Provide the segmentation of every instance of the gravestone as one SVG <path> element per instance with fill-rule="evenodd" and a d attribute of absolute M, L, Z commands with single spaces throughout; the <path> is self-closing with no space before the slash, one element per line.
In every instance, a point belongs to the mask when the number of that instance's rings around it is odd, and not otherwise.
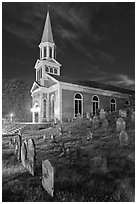
<path fill-rule="evenodd" d="M 103 119 L 102 124 L 102 128 L 106 131 L 108 127 L 108 120 L 107 119 Z"/>
<path fill-rule="evenodd" d="M 93 134 L 90 129 L 87 129 L 87 140 L 91 140 L 93 138 Z"/>
<path fill-rule="evenodd" d="M 133 111 L 131 115 L 131 122 L 133 122 L 134 124 L 135 120 L 135 111 Z"/>
<path fill-rule="evenodd" d="M 116 130 L 119 132 L 123 130 L 124 132 L 125 128 L 125 123 L 124 119 L 120 117 L 120 118 L 117 119 L 116 124 Z"/>
<path fill-rule="evenodd" d="M 71 123 L 71 118 L 68 118 L 67 121 L 69 123 Z"/>
<path fill-rule="evenodd" d="M 20 162 L 21 160 L 21 151 L 22 139 L 21 135 L 18 135 L 17 138 L 17 149 L 18 147 L 17 154 L 17 158 Z"/>
<path fill-rule="evenodd" d="M 125 110 L 119 110 L 119 116 L 122 117 L 126 118 L 127 116 L 127 111 Z"/>
<path fill-rule="evenodd" d="M 121 131 L 119 135 L 120 146 L 121 144 L 123 146 L 128 144 L 128 136 L 126 132 L 125 131 Z"/>
<path fill-rule="evenodd" d="M 99 121 L 97 116 L 94 116 L 93 119 L 92 123 L 93 125 L 93 129 L 95 129 L 99 128 Z"/>
<path fill-rule="evenodd" d="M 46 160 L 44 161 L 42 161 L 42 185 L 45 190 L 53 197 L 54 195 L 54 169 L 50 162 L 51 161 Z"/>
<path fill-rule="evenodd" d="M 90 113 L 88 112 L 86 112 L 86 118 L 89 119 L 90 117 Z"/>
<path fill-rule="evenodd" d="M 46 139 L 46 135 L 43 135 L 43 139 Z"/>
<path fill-rule="evenodd" d="M 67 147 L 66 150 L 66 158 L 69 160 L 67 161 L 71 161 L 71 151 L 70 147 Z"/>
<path fill-rule="evenodd" d="M 28 163 L 27 161 L 28 165 L 27 163 L 27 168 L 32 175 L 34 176 L 35 170 L 36 155 L 36 151 L 35 144 L 33 139 L 29 139 L 28 141 L 27 152 L 27 157 Z"/>
<path fill-rule="evenodd" d="M 106 114 L 104 110 L 105 109 L 101 109 L 99 115 L 101 120 L 103 120 L 105 118 Z"/>
<path fill-rule="evenodd" d="M 27 149 L 25 144 L 24 141 L 21 147 L 21 160 L 22 164 L 26 169 L 27 157 Z"/>
<path fill-rule="evenodd" d="M 68 133 L 68 137 L 70 137 L 71 139 L 72 134 L 70 130 Z"/>

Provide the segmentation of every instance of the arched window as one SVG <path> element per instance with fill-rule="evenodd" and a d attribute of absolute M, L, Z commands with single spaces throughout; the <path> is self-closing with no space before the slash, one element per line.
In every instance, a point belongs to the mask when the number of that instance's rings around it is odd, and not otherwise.
<path fill-rule="evenodd" d="M 83 106 L 82 95 L 80 93 L 76 93 L 74 97 L 74 117 L 77 117 L 78 115 L 82 116 L 82 104 Z"/>
<path fill-rule="evenodd" d="M 45 66 L 45 72 L 49 72 L 49 67 L 47 66 Z"/>
<path fill-rule="evenodd" d="M 131 101 L 127 100 L 125 102 L 125 107 L 126 107 L 130 106 L 130 102 Z"/>
<path fill-rule="evenodd" d="M 92 103 L 93 111 L 93 115 L 96 115 L 97 113 L 98 108 L 99 110 L 99 97 L 95 95 L 95 96 L 92 97 Z"/>
<path fill-rule="evenodd" d="M 53 69 L 54 68 L 50 67 L 50 73 L 53 73 Z"/>
<path fill-rule="evenodd" d="M 57 69 L 55 67 L 54 72 L 56 75 L 57 73 Z"/>
<path fill-rule="evenodd" d="M 52 58 L 52 49 L 53 48 L 49 47 L 49 57 Z"/>
<path fill-rule="evenodd" d="M 44 47 L 44 58 L 48 57 L 47 56 L 47 49 L 48 48 Z"/>
<path fill-rule="evenodd" d="M 53 94 L 52 93 L 50 102 L 51 106 L 51 119 L 54 119 L 55 109 L 55 95 Z"/>
<path fill-rule="evenodd" d="M 110 111 L 112 112 L 116 111 L 116 99 L 112 98 L 110 101 Z"/>
<path fill-rule="evenodd" d="M 44 99 L 43 102 L 43 118 L 46 118 L 46 99 Z"/>

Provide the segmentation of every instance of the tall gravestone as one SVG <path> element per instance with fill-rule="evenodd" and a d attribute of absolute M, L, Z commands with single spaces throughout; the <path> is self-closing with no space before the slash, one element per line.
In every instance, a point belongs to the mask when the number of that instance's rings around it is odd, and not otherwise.
<path fill-rule="evenodd" d="M 120 146 L 121 144 L 123 146 L 128 144 L 128 136 L 126 132 L 125 131 L 121 131 L 119 135 Z"/>
<path fill-rule="evenodd" d="M 99 115 L 101 120 L 105 119 L 106 114 L 104 110 L 105 109 L 101 109 Z"/>
<path fill-rule="evenodd" d="M 97 116 L 94 116 L 93 119 L 92 123 L 93 127 L 93 129 L 95 129 L 99 128 L 99 121 Z"/>
<path fill-rule="evenodd" d="M 49 160 L 44 160 L 46 161 L 42 161 L 42 185 L 45 190 L 53 197 L 54 195 L 54 169 Z"/>
<path fill-rule="evenodd" d="M 35 144 L 33 139 L 29 139 L 28 141 L 27 152 L 27 160 L 28 160 L 27 164 L 27 168 L 32 175 L 34 176 L 35 170 L 36 155 L 36 151 Z"/>
<path fill-rule="evenodd" d="M 18 146 L 17 154 L 17 158 L 20 162 L 21 160 L 21 151 L 22 139 L 21 135 L 18 135 L 17 138 L 17 148 Z"/>
<path fill-rule="evenodd" d="M 27 149 L 25 144 L 24 141 L 21 147 L 21 160 L 22 164 L 26 169 L 27 157 Z"/>
<path fill-rule="evenodd" d="M 108 120 L 107 119 L 103 119 L 102 124 L 102 128 L 106 131 L 108 127 Z"/>
<path fill-rule="evenodd" d="M 126 126 L 124 119 L 120 117 L 120 118 L 117 119 L 116 124 L 116 130 L 119 132 L 123 130 L 124 132 L 125 128 L 125 124 Z"/>

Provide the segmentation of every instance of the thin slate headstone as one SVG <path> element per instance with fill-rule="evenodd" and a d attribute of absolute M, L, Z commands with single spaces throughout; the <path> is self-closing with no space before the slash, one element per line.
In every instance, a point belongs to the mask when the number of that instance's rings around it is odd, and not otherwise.
<path fill-rule="evenodd" d="M 126 132 L 125 131 L 121 131 L 119 135 L 120 146 L 121 144 L 123 146 L 128 144 L 128 136 Z"/>
<path fill-rule="evenodd" d="M 22 139 L 21 135 L 18 135 L 17 138 L 17 145 L 18 147 L 17 158 L 20 162 L 21 160 L 21 151 Z"/>
<path fill-rule="evenodd" d="M 21 160 L 22 164 L 26 169 L 27 156 L 27 149 L 25 144 L 24 141 L 21 147 Z"/>
<path fill-rule="evenodd" d="M 28 141 L 27 152 L 28 165 L 28 169 L 30 173 L 34 176 L 35 168 L 36 154 L 35 144 L 33 139 L 29 139 Z"/>
<path fill-rule="evenodd" d="M 105 109 L 101 109 L 99 115 L 101 120 L 105 119 L 106 114 L 104 110 Z"/>
<path fill-rule="evenodd" d="M 54 195 L 54 169 L 49 160 L 44 160 L 46 161 L 42 161 L 42 185 L 45 190 L 53 197 Z"/>
<path fill-rule="evenodd" d="M 103 119 L 102 124 L 102 128 L 106 130 L 105 131 L 107 130 L 108 126 L 108 120 L 107 119 Z"/>
<path fill-rule="evenodd" d="M 93 119 L 92 124 L 93 122 L 93 129 L 95 129 L 99 128 L 99 121 L 97 116 L 94 116 Z"/>
<path fill-rule="evenodd" d="M 116 130 L 119 132 L 123 130 L 124 132 L 125 128 L 125 123 L 124 119 L 120 117 L 120 118 L 117 119 L 116 124 Z"/>

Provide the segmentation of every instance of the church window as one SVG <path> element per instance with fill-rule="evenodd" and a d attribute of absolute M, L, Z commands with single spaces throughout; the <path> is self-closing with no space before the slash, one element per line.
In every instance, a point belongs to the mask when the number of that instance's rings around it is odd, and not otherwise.
<path fill-rule="evenodd" d="M 130 104 L 129 100 L 126 100 L 125 103 L 125 107 L 128 107 Z"/>
<path fill-rule="evenodd" d="M 56 75 L 57 73 L 57 69 L 55 67 L 54 72 Z"/>
<path fill-rule="evenodd" d="M 75 93 L 74 100 L 74 117 L 77 117 L 78 115 L 82 116 L 82 95 L 78 93 L 76 95 Z"/>
<path fill-rule="evenodd" d="M 49 57 L 52 58 L 52 49 L 53 48 L 49 47 Z"/>
<path fill-rule="evenodd" d="M 50 73 L 53 73 L 53 69 L 54 68 L 50 67 Z"/>
<path fill-rule="evenodd" d="M 51 104 L 51 119 L 54 119 L 54 115 L 55 107 L 55 97 L 53 93 L 51 96 L 51 102 L 50 100 Z"/>
<path fill-rule="evenodd" d="M 45 66 L 45 72 L 49 72 L 49 67 L 47 66 Z"/>
<path fill-rule="evenodd" d="M 113 97 L 110 101 L 110 111 L 112 112 L 116 111 L 116 101 Z"/>
<path fill-rule="evenodd" d="M 43 118 L 46 118 L 46 102 L 47 102 L 45 98 L 43 101 Z"/>
<path fill-rule="evenodd" d="M 45 46 L 44 48 L 44 58 L 48 57 L 47 56 L 47 50 Z"/>
<path fill-rule="evenodd" d="M 99 97 L 95 95 L 95 96 L 92 97 L 92 103 L 93 111 L 93 115 L 97 115 L 97 111 L 99 108 Z"/>

